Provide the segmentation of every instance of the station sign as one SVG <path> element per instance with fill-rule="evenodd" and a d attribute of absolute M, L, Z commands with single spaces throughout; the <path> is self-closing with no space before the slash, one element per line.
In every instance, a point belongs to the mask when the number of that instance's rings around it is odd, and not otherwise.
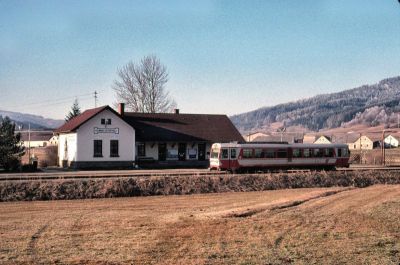
<path fill-rule="evenodd" d="M 99 134 L 103 133 L 110 134 L 119 134 L 119 128 L 102 128 L 94 127 L 94 134 Z"/>

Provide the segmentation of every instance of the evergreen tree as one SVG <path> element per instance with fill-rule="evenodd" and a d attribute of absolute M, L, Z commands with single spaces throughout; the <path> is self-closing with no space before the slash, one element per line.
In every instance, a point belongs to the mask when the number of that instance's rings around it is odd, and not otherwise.
<path fill-rule="evenodd" d="M 21 143 L 21 137 L 20 133 L 15 134 L 15 124 L 11 122 L 11 120 L 7 117 L 3 118 L 0 118 L 0 167 L 2 167 L 6 170 L 14 170 L 18 168 L 20 164 L 21 156 L 24 155 L 24 147 Z"/>
<path fill-rule="evenodd" d="M 81 114 L 80 105 L 79 107 L 78 101 L 76 98 L 71 108 L 71 110 L 66 117 L 65 120 L 67 122 L 73 118 Z"/>

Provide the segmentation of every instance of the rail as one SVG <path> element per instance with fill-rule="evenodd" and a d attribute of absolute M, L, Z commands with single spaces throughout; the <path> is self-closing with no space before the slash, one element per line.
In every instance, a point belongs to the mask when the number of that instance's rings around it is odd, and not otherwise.
<path fill-rule="evenodd" d="M 166 170 L 162 171 L 156 171 L 148 170 L 150 171 L 130 172 L 126 172 L 120 171 L 116 172 L 110 171 L 96 172 L 92 173 L 90 172 L 86 173 L 81 171 L 75 172 L 37 173 L 7 174 L 0 174 L 0 182 L 9 181 L 25 181 L 62 180 L 104 179 L 117 178 L 153 177 L 178 177 L 203 176 L 224 175 L 228 174 L 232 175 L 231 173 L 223 171 L 205 171 L 207 170 L 199 171 L 176 171 L 178 170 L 170 171 Z M 354 166 L 350 168 L 340 168 L 336 171 L 372 171 L 376 170 L 393 171 L 400 171 L 400 167 L 388 167 L 366 166 Z M 269 173 L 271 174 L 278 173 L 288 173 L 311 172 L 314 170 L 306 169 L 299 169 L 297 170 L 280 170 L 269 172 L 243 173 L 249 175 L 257 175 Z"/>

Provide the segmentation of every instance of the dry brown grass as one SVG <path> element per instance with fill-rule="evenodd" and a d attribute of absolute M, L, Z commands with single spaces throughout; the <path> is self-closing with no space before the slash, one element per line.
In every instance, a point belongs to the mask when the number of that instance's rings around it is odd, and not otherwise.
<path fill-rule="evenodd" d="M 42 200 L 54 200 L 121 197 L 162 195 L 177 195 L 207 193 L 255 191 L 298 188 L 331 187 L 337 186 L 346 187 L 365 187 L 376 184 L 400 184 L 400 171 L 369 170 L 371 171 L 329 171 L 285 173 L 274 173 L 247 175 L 249 174 L 236 175 L 224 174 L 204 176 L 171 176 L 133 177 L 93 179 L 49 180 L 38 181 L 34 180 L 0 181 L 0 201 L 16 201 L 25 200 L 29 201 Z"/>
<path fill-rule="evenodd" d="M 341 264 L 398 264 L 400 260 L 400 185 L 377 185 L 362 189 L 320 188 L 254 192 L 247 192 L 177 196 L 163 196 L 88 200 L 0 203 L 0 264 L 26 263 L 93 264 Z"/>

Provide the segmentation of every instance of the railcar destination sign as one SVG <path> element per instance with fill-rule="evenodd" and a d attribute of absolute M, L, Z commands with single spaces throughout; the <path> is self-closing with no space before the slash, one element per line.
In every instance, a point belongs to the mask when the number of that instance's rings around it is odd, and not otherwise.
<path fill-rule="evenodd" d="M 94 134 L 107 133 L 119 134 L 119 128 L 102 128 L 94 127 Z"/>

